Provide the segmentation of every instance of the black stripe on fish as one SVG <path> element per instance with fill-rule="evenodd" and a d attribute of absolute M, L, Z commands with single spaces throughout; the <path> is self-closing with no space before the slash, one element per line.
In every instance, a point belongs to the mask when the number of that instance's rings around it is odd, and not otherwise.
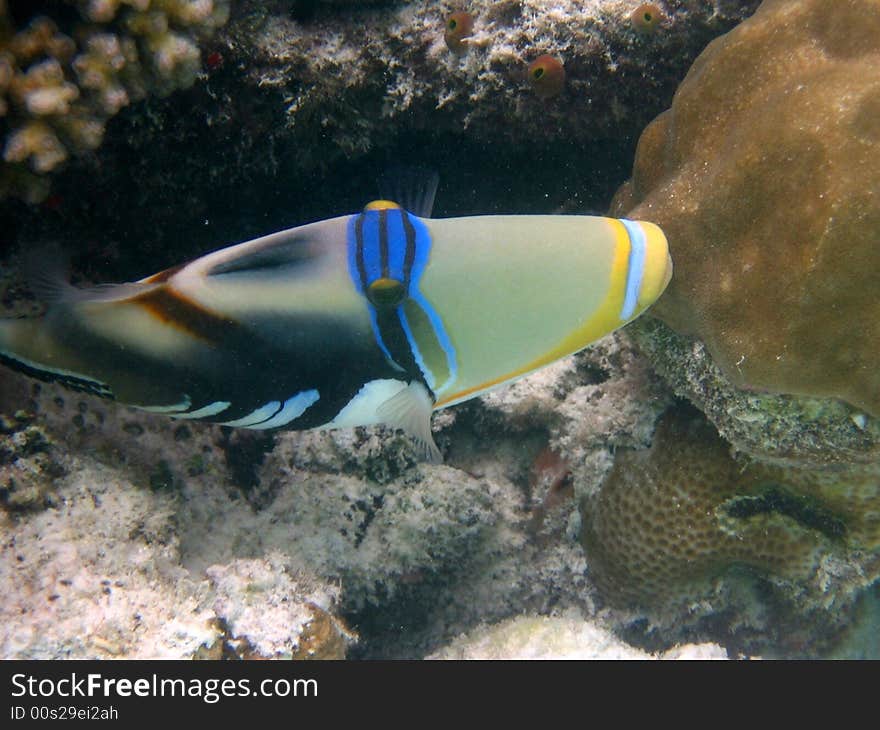
<path fill-rule="evenodd" d="M 360 282 L 363 291 L 366 292 L 368 285 L 364 253 L 363 230 L 365 216 L 362 212 L 357 218 L 355 224 L 356 254 L 355 258 Z"/>
<path fill-rule="evenodd" d="M 379 211 L 378 231 L 379 237 L 379 247 L 382 275 L 383 278 L 390 278 L 389 252 L 387 210 L 383 209 Z"/>
<path fill-rule="evenodd" d="M 405 232 L 406 246 L 404 258 L 404 272 L 405 278 L 403 282 L 405 290 L 409 291 L 410 282 L 412 269 L 414 264 L 416 251 L 416 231 L 411 221 L 405 211 L 401 211 L 401 215 L 403 226 Z"/>

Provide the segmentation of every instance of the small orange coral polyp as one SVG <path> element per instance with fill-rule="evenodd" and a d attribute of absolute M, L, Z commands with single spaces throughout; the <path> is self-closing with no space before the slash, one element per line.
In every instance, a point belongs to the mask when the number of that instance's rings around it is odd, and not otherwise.
<path fill-rule="evenodd" d="M 466 39 L 472 34 L 474 20 L 471 14 L 463 11 L 459 11 L 450 15 L 446 21 L 444 37 L 447 47 L 455 53 L 463 53 L 467 48 L 467 43 Z"/>
<path fill-rule="evenodd" d="M 564 89 L 565 79 L 565 72 L 563 64 L 558 58 L 545 54 L 532 61 L 528 68 L 527 79 L 534 92 L 539 98 L 548 99 L 556 96 Z"/>
<path fill-rule="evenodd" d="M 637 7 L 632 13 L 630 17 L 632 24 L 637 31 L 644 34 L 649 34 L 655 32 L 665 17 L 662 10 L 655 3 L 644 3 Z"/>

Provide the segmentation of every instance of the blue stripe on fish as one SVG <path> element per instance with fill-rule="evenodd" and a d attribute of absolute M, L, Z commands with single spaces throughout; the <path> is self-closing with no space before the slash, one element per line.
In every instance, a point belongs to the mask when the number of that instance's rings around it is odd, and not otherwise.
<path fill-rule="evenodd" d="M 369 207 L 351 218 L 348 227 L 348 258 L 350 275 L 358 292 L 366 298 L 375 340 L 381 351 L 393 366 L 415 377 L 421 375 L 432 391 L 454 379 L 457 369 L 454 349 L 440 317 L 419 289 L 419 282 L 429 260 L 431 245 L 430 233 L 423 222 L 395 204 L 383 202 L 381 207 Z M 406 300 L 416 304 L 425 316 L 417 332 L 402 306 Z M 424 352 L 424 346 L 431 346 L 434 365 L 443 368 L 440 384 Z M 437 360 L 438 344 L 446 360 L 445 367 Z M 398 298 L 382 299 L 392 294 L 398 286 L 403 302 Z M 426 332 L 424 328 L 427 322 L 432 333 Z"/>
<path fill-rule="evenodd" d="M 624 303 L 620 315 L 620 320 L 626 320 L 632 317 L 636 308 L 644 274 L 645 262 L 647 250 L 647 243 L 645 233 L 639 223 L 626 219 L 620 219 L 628 232 L 631 246 L 629 258 Z"/>
<path fill-rule="evenodd" d="M 285 425 L 302 415 L 309 407 L 319 400 L 320 396 L 317 390 L 314 389 L 302 392 L 288 399 L 277 413 L 271 418 L 254 425 L 249 428 L 262 430 L 264 429 L 277 428 Z"/>
<path fill-rule="evenodd" d="M 405 282 L 408 277 L 405 270 L 406 251 L 408 243 L 406 230 L 404 226 L 404 217 L 409 215 L 404 211 L 393 209 L 379 212 L 386 214 L 386 225 L 388 248 L 387 276 L 400 281 Z"/>
<path fill-rule="evenodd" d="M 369 283 L 383 276 L 383 267 L 380 243 L 379 211 L 368 211 L 363 214 L 362 234 L 363 240 L 362 248 L 365 266 L 366 280 Z"/>
<path fill-rule="evenodd" d="M 431 245 L 430 233 L 425 225 L 417 218 L 405 212 L 407 222 L 413 227 L 414 239 L 414 257 L 409 269 L 409 277 L 411 283 L 409 289 L 411 295 L 417 291 L 418 285 L 425 268 L 428 263 Z"/>

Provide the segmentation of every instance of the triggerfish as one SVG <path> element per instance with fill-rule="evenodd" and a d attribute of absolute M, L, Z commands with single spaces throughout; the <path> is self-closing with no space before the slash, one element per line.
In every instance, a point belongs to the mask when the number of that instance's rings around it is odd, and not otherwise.
<path fill-rule="evenodd" d="M 15 369 L 155 413 L 251 429 L 352 427 L 380 423 L 403 429 L 417 440 L 429 460 L 440 460 L 429 424 L 432 412 L 510 382 L 574 352 L 636 318 L 659 297 L 673 274 L 664 233 L 652 223 L 583 215 L 496 215 L 430 219 L 434 185 L 410 206 L 382 199 L 368 204 L 361 212 L 307 224 L 222 249 L 132 283 L 78 289 L 61 277 L 32 275 L 32 289 L 48 305 L 42 316 L 0 320 L 0 360 Z"/>

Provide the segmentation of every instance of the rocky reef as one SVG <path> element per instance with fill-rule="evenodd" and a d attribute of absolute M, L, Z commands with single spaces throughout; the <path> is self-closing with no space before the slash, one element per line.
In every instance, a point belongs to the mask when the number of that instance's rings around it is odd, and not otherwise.
<path fill-rule="evenodd" d="M 8 233 L 4 246 L 55 237 L 95 279 L 140 276 L 215 247 L 302 222 L 355 210 L 377 195 L 376 176 L 399 162 L 433 165 L 442 174 L 439 204 L 445 212 L 544 211 L 559 207 L 599 211 L 626 170 L 636 136 L 644 124 L 667 105 L 679 80 L 705 43 L 751 12 L 758 2 L 667 2 L 667 22 L 653 35 L 643 36 L 631 26 L 632 0 L 559 0 L 553 3 L 479 0 L 467 5 L 475 23 L 464 54 L 451 53 L 443 40 L 446 17 L 462 8 L 456 3 L 315 3 L 239 1 L 230 5 L 229 21 L 221 27 L 168 25 L 199 49 L 198 84 L 164 98 L 149 92 L 139 103 L 121 107 L 104 128 L 101 146 L 85 156 L 73 155 L 38 177 L 43 203 L 39 208 L 0 200 L 0 222 Z M 543 54 L 558 56 L 566 66 L 564 93 L 544 101 L 533 94 L 526 79 L 527 65 Z M 9 5 L 17 28 L 46 16 L 64 33 L 67 26 L 48 6 L 28 5 L 26 14 Z M 106 31 L 117 34 L 118 19 L 137 10 L 123 3 Z M 60 61 L 65 83 L 81 89 L 75 71 Z M 487 175 L 480 169 L 497 167 L 499 174 Z M 77 105 L 92 93 L 80 90 Z M 36 175 L 24 161 L 17 168 Z"/>

